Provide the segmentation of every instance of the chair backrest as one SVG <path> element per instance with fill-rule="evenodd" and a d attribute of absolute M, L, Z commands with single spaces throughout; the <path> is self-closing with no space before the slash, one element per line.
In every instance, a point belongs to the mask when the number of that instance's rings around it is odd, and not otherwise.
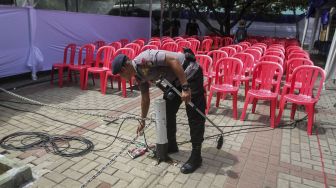
<path fill-rule="evenodd" d="M 213 40 L 210 38 L 206 38 L 208 39 L 204 39 L 202 42 L 201 47 L 201 51 L 207 52 L 206 53 L 210 51 L 212 46 Z"/>
<path fill-rule="evenodd" d="M 215 65 L 219 59 L 226 57 L 228 57 L 228 55 L 225 51 L 219 50 L 213 50 L 209 52 L 206 54 L 212 58 L 213 66 L 215 66 Z"/>
<path fill-rule="evenodd" d="M 213 48 L 215 49 L 219 49 L 217 48 L 221 47 L 221 37 L 217 36 L 213 36 L 215 37 L 212 37 L 213 43 Z"/>
<path fill-rule="evenodd" d="M 161 41 L 160 37 L 151 37 L 149 40 L 149 42 L 154 41 Z"/>
<path fill-rule="evenodd" d="M 264 45 L 263 45 L 259 43 L 253 45 L 250 47 L 255 48 L 256 47 L 261 49 L 262 51 L 263 54 L 265 52 L 267 48 L 266 44 Z"/>
<path fill-rule="evenodd" d="M 194 53 L 195 54 L 196 54 L 198 50 L 200 45 L 200 41 L 196 39 L 192 39 L 194 40 L 189 40 L 189 41 L 191 45 L 190 49 L 191 47 L 191 49 Z"/>
<path fill-rule="evenodd" d="M 161 45 L 161 41 L 151 41 L 147 44 L 150 45 L 156 45 L 159 49 Z"/>
<path fill-rule="evenodd" d="M 316 66 L 304 65 L 299 67 L 298 67 L 294 70 L 291 82 L 290 92 L 288 93 L 293 94 L 294 94 L 295 88 L 295 82 L 299 82 L 302 84 L 299 90 L 298 96 L 299 95 L 304 95 L 310 98 L 312 98 L 319 99 L 320 95 L 326 75 L 325 76 L 325 71 L 321 68 Z M 316 86 L 319 87 L 315 90 L 315 94 L 314 91 L 314 87 Z M 315 83 L 319 81 L 319 85 Z"/>
<path fill-rule="evenodd" d="M 114 47 L 115 50 L 117 50 L 121 48 L 122 46 L 123 45 L 119 42 L 112 42 L 108 45 Z"/>
<path fill-rule="evenodd" d="M 149 49 L 158 50 L 159 48 L 155 45 L 146 45 L 142 47 L 140 51 L 142 52 Z"/>
<path fill-rule="evenodd" d="M 123 38 L 118 41 L 122 44 L 122 48 L 123 47 L 130 42 L 129 41 L 127 38 Z"/>
<path fill-rule="evenodd" d="M 241 46 L 242 50 L 247 50 L 245 49 L 249 48 L 248 44 L 244 43 L 240 43 L 237 45 Z"/>
<path fill-rule="evenodd" d="M 112 57 L 113 59 L 114 49 L 114 48 L 110 46 L 103 46 L 98 49 L 96 57 L 95 67 L 99 67 L 101 64 L 106 68 L 110 68 Z"/>
<path fill-rule="evenodd" d="M 135 43 L 139 45 L 141 49 L 145 44 L 145 41 L 142 39 L 137 39 L 135 40 L 131 43 Z"/>
<path fill-rule="evenodd" d="M 223 37 L 222 42 L 223 46 L 227 46 L 233 44 L 233 39 L 230 37 Z"/>
<path fill-rule="evenodd" d="M 191 43 L 189 41 L 185 40 L 180 40 L 182 41 L 177 42 L 178 47 L 177 50 L 179 52 L 183 52 L 183 48 L 191 48 Z"/>
<path fill-rule="evenodd" d="M 177 37 L 173 37 L 173 41 L 174 39 L 175 41 L 179 39 L 184 39 L 184 38 L 180 36 L 175 36 Z"/>
<path fill-rule="evenodd" d="M 168 43 L 164 43 L 161 47 L 162 50 L 172 51 L 173 52 L 177 52 L 178 46 L 175 42 L 166 42 Z"/>
<path fill-rule="evenodd" d="M 235 80 L 234 78 L 241 75 L 243 64 L 240 59 L 235 58 L 231 57 L 226 57 L 219 59 L 216 65 L 215 72 L 215 84 L 226 84 L 238 86 L 240 85 L 240 80 Z"/>
<path fill-rule="evenodd" d="M 285 59 L 285 55 L 281 52 L 283 51 L 276 51 L 267 49 L 264 55 L 270 55 L 279 57 L 284 60 Z"/>
<path fill-rule="evenodd" d="M 251 43 L 246 41 L 244 41 L 237 44 L 239 44 L 239 45 L 243 44 L 248 46 L 249 48 L 251 45 Z"/>
<path fill-rule="evenodd" d="M 200 65 L 202 67 L 203 75 L 207 75 L 210 71 L 212 65 L 212 61 L 211 57 L 207 55 L 202 55 L 198 54 L 196 55 L 195 56 L 196 60 Z"/>
<path fill-rule="evenodd" d="M 72 43 L 69 44 L 64 48 L 63 63 L 64 64 L 68 63 L 67 62 L 68 54 L 69 49 L 70 51 L 70 55 L 69 64 L 73 65 L 74 63 L 75 56 L 76 50 L 76 44 Z"/>
<path fill-rule="evenodd" d="M 96 47 L 96 49 L 100 49 L 98 48 L 105 46 L 106 42 L 102 40 L 97 40 L 99 41 L 95 41 L 94 44 Z"/>
<path fill-rule="evenodd" d="M 308 54 L 301 52 L 303 53 L 298 52 L 300 53 L 294 53 L 294 52 L 290 54 L 289 55 L 287 59 L 289 60 L 295 58 L 303 58 L 310 59 L 309 55 L 306 55 Z"/>
<path fill-rule="evenodd" d="M 287 61 L 286 74 L 287 72 L 286 78 L 286 82 L 289 82 L 291 80 L 292 76 L 293 73 L 296 68 L 300 66 L 307 65 L 313 66 L 314 64 L 313 62 L 308 59 L 304 58 L 294 58 Z"/>
<path fill-rule="evenodd" d="M 120 54 L 123 54 L 127 56 L 128 58 L 132 60 L 133 59 L 134 59 L 136 55 L 135 54 L 134 50 L 131 48 L 122 48 L 118 49 L 115 53 L 115 57 L 116 56 Z"/>
<path fill-rule="evenodd" d="M 224 51 L 227 53 L 228 57 L 232 57 L 235 53 L 236 55 L 236 49 L 235 48 L 226 46 L 227 47 L 222 47 L 218 49 Z"/>
<path fill-rule="evenodd" d="M 236 51 L 236 53 L 238 53 L 242 51 L 243 51 L 243 47 L 239 45 L 230 45 L 227 47 L 231 47 L 235 49 Z"/>
<path fill-rule="evenodd" d="M 91 65 L 94 59 L 94 57 L 95 45 L 91 44 L 86 44 L 84 45 L 79 49 L 78 62 L 77 64 L 80 65 Z M 85 56 L 83 59 L 83 55 L 85 54 Z"/>
<path fill-rule="evenodd" d="M 135 55 L 138 55 L 140 52 L 141 48 L 139 44 L 135 43 L 131 43 L 127 44 L 123 47 L 126 48 L 130 48 L 134 50 Z"/>
<path fill-rule="evenodd" d="M 280 84 L 282 75 L 283 75 L 283 69 L 281 65 L 277 63 L 271 62 L 263 61 L 255 65 L 253 72 L 252 83 L 252 89 L 256 90 L 254 89 L 264 90 L 268 92 L 279 93 Z M 274 82 L 276 85 L 275 84 L 275 89 L 273 92 Z M 261 82 L 257 82 L 258 79 Z"/>
<path fill-rule="evenodd" d="M 247 72 L 249 77 L 250 76 L 252 75 L 252 71 L 254 67 L 255 63 L 253 55 L 252 55 L 248 53 L 245 53 L 241 52 L 236 54 L 232 57 L 239 59 L 243 62 L 243 66 L 242 75 L 245 75 Z"/>
<path fill-rule="evenodd" d="M 257 61 L 259 61 L 262 55 L 262 54 L 259 50 L 255 49 L 251 49 L 249 48 L 245 50 L 244 53 L 248 53 L 252 55 L 253 55 L 255 63 L 257 63 Z"/>
<path fill-rule="evenodd" d="M 277 56 L 271 55 L 265 55 L 261 57 L 259 61 L 265 61 L 274 62 L 280 64 L 282 67 L 284 62 L 284 61 L 285 60 Z"/>
<path fill-rule="evenodd" d="M 252 38 L 248 39 L 245 41 L 248 42 L 252 45 L 259 42 L 257 41 L 259 40 Z"/>

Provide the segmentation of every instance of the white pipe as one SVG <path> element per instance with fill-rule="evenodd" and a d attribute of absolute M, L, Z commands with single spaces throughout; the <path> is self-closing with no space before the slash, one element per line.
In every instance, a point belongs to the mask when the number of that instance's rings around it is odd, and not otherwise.
<path fill-rule="evenodd" d="M 302 39 L 301 46 L 303 49 L 305 39 L 306 37 L 308 27 L 309 23 L 309 17 L 305 18 L 305 23 L 303 35 Z"/>
<path fill-rule="evenodd" d="M 333 38 L 330 48 L 326 63 L 325 67 L 324 71 L 325 69 L 326 75 L 326 80 L 330 79 L 330 78 L 334 79 L 335 77 L 335 75 L 333 75 L 333 78 L 332 75 L 333 74 L 335 74 L 335 68 L 336 66 L 334 65 L 335 61 L 335 57 L 336 53 L 335 55 L 336 41 L 336 33 L 335 31 Z"/>
<path fill-rule="evenodd" d="M 154 105 L 155 115 L 156 127 L 157 139 L 156 137 L 157 144 L 164 144 L 168 143 L 167 134 L 167 130 L 166 126 L 167 122 L 166 117 L 166 101 L 163 99 L 157 99 L 159 100 L 155 100 Z"/>

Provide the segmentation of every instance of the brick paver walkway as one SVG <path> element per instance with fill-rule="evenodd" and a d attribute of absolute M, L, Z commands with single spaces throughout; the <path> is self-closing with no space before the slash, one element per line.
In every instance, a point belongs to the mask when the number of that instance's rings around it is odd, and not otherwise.
<path fill-rule="evenodd" d="M 336 131 L 335 120 L 336 110 L 334 106 L 336 102 L 335 85 L 328 83 L 327 90 L 323 91 L 320 101 L 316 107 L 316 124 L 319 128 L 314 130 L 314 135 L 306 136 L 306 121 L 301 122 L 295 127 L 288 126 L 276 129 L 269 129 L 269 103 L 258 103 L 256 114 L 251 114 L 251 106 L 247 113 L 246 121 L 233 120 L 232 116 L 231 97 L 221 102 L 219 108 L 212 108 L 208 117 L 221 127 L 227 133 L 224 137 L 224 144 L 222 150 L 216 150 L 216 139 L 208 139 L 204 142 L 202 150 L 203 162 L 202 167 L 192 174 L 186 175 L 179 172 L 179 165 L 175 166 L 165 163 L 156 164 L 155 160 L 145 155 L 133 160 L 125 152 L 108 168 L 104 172 L 88 185 L 88 187 L 175 187 L 236 187 L 245 188 L 262 187 L 267 188 L 280 187 L 311 187 L 336 187 Z M 115 138 L 78 128 L 75 125 L 104 133 L 116 134 L 119 128 L 120 120 L 110 123 L 103 118 L 64 111 L 27 104 L 7 102 L 19 100 L 4 93 L 0 93 L 1 104 L 0 109 L 0 137 L 19 131 L 37 131 L 46 132 L 53 135 L 59 134 L 84 136 L 95 144 L 95 149 L 107 147 Z M 25 152 L 0 149 L 1 153 L 7 157 L 19 162 L 27 164 L 32 167 L 35 181 L 26 187 L 78 187 L 90 177 L 127 144 L 117 139 L 113 145 L 104 150 L 92 152 L 81 157 L 69 158 L 58 156 L 40 149 Z M 124 116 L 128 113 L 139 114 L 140 97 L 138 91 L 128 92 L 128 98 L 122 98 L 119 91 L 109 88 L 107 95 L 102 95 L 97 86 L 92 86 L 86 91 L 80 90 L 78 85 L 69 84 L 61 88 L 44 83 L 15 90 L 15 93 L 52 105 L 80 109 L 87 109 L 80 111 L 118 116 Z M 178 114 L 178 141 L 184 141 L 189 139 L 189 130 L 183 104 Z M 119 136 L 123 138 L 132 139 L 135 135 L 137 120 L 127 120 L 121 128 Z M 186 161 L 190 153 L 191 143 L 180 145 L 180 152 L 170 156 L 179 161 Z M 148 143 L 155 143 L 155 129 L 152 124 L 145 130 Z M 161 98 L 161 91 L 152 87 L 152 102 L 157 98 Z M 240 115 L 244 99 L 243 88 L 240 93 L 238 106 Z M 217 133 L 216 129 L 208 125 L 205 136 L 209 136 Z M 289 124 L 289 110 L 288 106 L 283 117 L 283 124 Z M 299 109 L 295 119 L 305 117 L 304 109 Z M 137 141 L 143 141 L 142 137 Z M 150 113 L 154 112 L 151 107 Z"/>

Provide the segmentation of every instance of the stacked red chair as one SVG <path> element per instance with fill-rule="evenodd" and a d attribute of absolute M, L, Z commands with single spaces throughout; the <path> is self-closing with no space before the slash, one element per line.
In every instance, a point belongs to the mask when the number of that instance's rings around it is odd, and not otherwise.
<path fill-rule="evenodd" d="M 70 43 L 72 44 L 67 45 L 64 50 L 63 60 L 64 61 L 60 63 L 56 63 L 52 65 L 51 76 L 51 83 L 53 86 L 54 75 L 54 71 L 57 70 L 58 70 L 58 83 L 59 87 L 62 87 L 63 85 L 63 72 L 68 69 L 69 64 L 74 64 L 74 60 L 76 51 L 76 44 Z M 69 63 L 68 60 L 68 52 L 70 49 L 70 54 Z"/>

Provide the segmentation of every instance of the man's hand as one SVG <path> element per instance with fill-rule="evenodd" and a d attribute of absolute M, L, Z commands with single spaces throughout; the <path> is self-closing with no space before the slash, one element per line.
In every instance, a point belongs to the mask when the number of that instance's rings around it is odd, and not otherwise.
<path fill-rule="evenodd" d="M 144 128 L 145 126 L 145 120 L 140 121 L 140 124 L 138 125 L 137 132 L 136 131 L 137 135 L 141 136 Z"/>
<path fill-rule="evenodd" d="M 187 103 L 191 101 L 191 90 L 190 89 L 186 91 L 182 91 L 181 100 Z"/>

